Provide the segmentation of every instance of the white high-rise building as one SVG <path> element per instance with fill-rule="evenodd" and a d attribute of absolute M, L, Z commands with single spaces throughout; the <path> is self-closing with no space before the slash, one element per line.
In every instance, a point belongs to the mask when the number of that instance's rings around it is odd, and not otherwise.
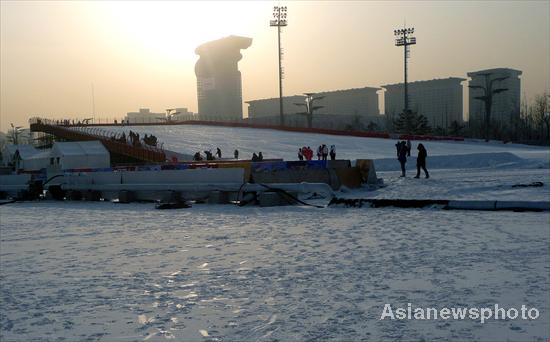
<path fill-rule="evenodd" d="M 521 81 L 520 76 L 522 71 L 506 68 L 496 68 L 467 73 L 467 75 L 472 79 L 468 82 L 470 86 L 481 86 L 486 88 L 488 83 L 492 82 L 492 89 L 508 89 L 493 96 L 491 111 L 491 119 L 501 123 L 507 124 L 512 122 L 520 117 Z M 474 98 L 485 95 L 483 89 L 475 89 L 469 88 L 469 118 L 471 123 L 483 123 L 486 114 L 484 102 Z M 502 78 L 506 78 L 498 81 L 493 81 L 498 78 Z"/>
<path fill-rule="evenodd" d="M 421 81 L 417 81 L 408 83 L 409 104 L 409 109 L 425 116 L 432 128 L 439 127 L 445 128 L 450 126 L 453 121 L 463 122 L 463 83 L 466 79 L 454 77 L 449 78 Z M 384 94 L 385 110 L 385 114 L 392 118 L 397 118 L 404 109 L 404 84 L 400 83 L 381 86 L 386 90 Z"/>

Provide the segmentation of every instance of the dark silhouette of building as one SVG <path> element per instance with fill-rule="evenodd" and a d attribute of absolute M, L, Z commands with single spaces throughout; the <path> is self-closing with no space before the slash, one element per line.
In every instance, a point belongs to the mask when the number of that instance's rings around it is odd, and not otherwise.
<path fill-rule="evenodd" d="M 251 38 L 235 36 L 230 36 L 224 38 L 208 42 L 197 47 L 195 51 L 200 57 L 195 66 L 195 71 L 197 78 L 198 113 L 200 118 L 206 120 L 242 120 L 242 97 L 241 74 L 238 68 L 238 63 L 242 56 L 239 50 L 248 48 L 252 42 Z"/>

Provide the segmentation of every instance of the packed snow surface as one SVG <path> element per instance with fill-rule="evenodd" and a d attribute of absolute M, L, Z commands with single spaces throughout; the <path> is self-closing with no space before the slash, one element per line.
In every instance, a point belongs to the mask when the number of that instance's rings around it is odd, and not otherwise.
<path fill-rule="evenodd" d="M 0 205 L 0 341 L 167 341 L 313 341 L 326 340 L 349 341 L 415 340 L 550 341 L 550 212 L 534 213 L 396 209 L 285 207 L 268 208 L 209 205 L 195 205 L 189 209 L 156 211 L 151 204 L 116 204 L 105 202 L 35 202 Z M 339 197 L 550 201 L 550 153 L 548 148 L 481 142 L 425 142 L 431 179 L 413 179 L 417 141 L 413 143 L 413 157 L 408 164 L 408 177 L 400 179 L 393 140 L 293 133 L 253 129 L 200 126 L 113 127 L 156 135 L 171 150 L 187 154 L 220 147 L 227 158 L 236 147 L 244 159 L 261 150 L 266 157 L 295 160 L 298 146 L 336 145 L 339 159 L 373 158 L 385 186 L 377 189 L 341 190 Z M 415 307 L 474 307 L 537 308 L 541 315 L 536 320 L 443 320 L 380 320 L 385 304 L 406 308 L 409 302 Z M 513 187 L 542 181 L 543 187 Z"/>
<path fill-rule="evenodd" d="M 2 232 L 0 243 L 1 291 L 0 332 L 2 341 L 58 340 L 125 341 L 163 341 L 173 338 L 178 341 L 266 341 L 329 340 L 349 341 L 368 340 L 466 340 L 517 341 L 548 340 L 550 275 L 549 228 L 550 213 L 473 212 L 430 210 L 316 208 L 304 207 L 269 208 L 197 205 L 191 209 L 166 211 L 154 210 L 152 204 L 116 204 L 104 202 L 35 202 L 1 206 Z M 477 320 L 379 320 L 385 303 L 398 307 L 468 307 L 536 307 L 541 315 L 535 320 L 490 320 L 482 324 Z"/>

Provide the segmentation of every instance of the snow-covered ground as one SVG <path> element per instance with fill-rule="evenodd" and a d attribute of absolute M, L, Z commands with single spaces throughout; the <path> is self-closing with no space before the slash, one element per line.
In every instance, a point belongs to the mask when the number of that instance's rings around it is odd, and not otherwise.
<path fill-rule="evenodd" d="M 35 202 L 0 205 L 0 341 L 90 340 L 95 341 L 256 341 L 380 340 L 550 341 L 550 213 L 531 213 L 394 209 L 286 207 L 271 208 L 197 205 L 190 209 L 156 211 L 151 204 L 116 204 L 104 202 Z M 503 144 L 426 142 L 431 179 L 398 178 L 394 141 L 261 130 L 199 126 L 167 126 L 163 127 L 130 127 L 133 131 L 157 135 L 167 148 L 184 154 L 219 147 L 228 155 L 237 147 L 242 156 L 260 150 L 267 157 L 294 159 L 297 148 L 302 145 L 337 144 L 339 158 L 373 158 L 386 187 L 372 191 L 364 189 L 339 194 L 350 197 L 516 200 L 550 201 L 550 150 L 546 148 Z M 482 324 L 479 320 L 379 320 L 385 303 L 398 307 L 476 307 L 536 307 L 541 315 L 535 320 L 490 320 Z M 543 187 L 512 187 L 519 183 L 526 184 L 537 181 L 545 182 Z M 408 162 L 409 176 L 413 173 L 414 159 Z"/>
<path fill-rule="evenodd" d="M 1 339 L 7 341 L 51 340 L 132 341 L 163 341 L 170 338 L 180 341 L 220 340 L 227 341 L 411 340 L 518 341 L 548 340 L 550 275 L 549 232 L 550 213 L 474 212 L 427 210 L 315 208 L 305 207 L 269 208 L 197 205 L 189 210 L 158 211 L 150 204 L 77 203 L 35 202 L 0 207 L 2 226 L 0 257 L 1 277 Z M 537 320 L 490 320 L 482 324 L 477 320 L 396 321 L 379 320 L 385 303 L 401 307 L 470 307 L 536 307 L 541 315 Z"/>

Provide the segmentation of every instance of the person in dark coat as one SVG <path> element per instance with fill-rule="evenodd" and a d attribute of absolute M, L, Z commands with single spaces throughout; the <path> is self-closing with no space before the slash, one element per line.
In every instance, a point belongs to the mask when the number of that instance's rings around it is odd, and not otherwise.
<path fill-rule="evenodd" d="M 254 152 L 252 156 L 252 157 L 251 161 L 256 162 L 258 161 L 258 157 L 256 153 Z"/>
<path fill-rule="evenodd" d="M 263 161 L 263 155 L 261 151 L 260 151 L 258 155 L 258 161 Z"/>
<path fill-rule="evenodd" d="M 219 159 L 221 159 L 222 155 L 221 149 L 218 147 L 217 148 L 216 154 Z"/>
<path fill-rule="evenodd" d="M 427 152 L 424 146 L 420 143 L 417 148 L 418 149 L 417 164 L 417 173 L 415 177 L 413 178 L 419 178 L 421 167 L 424 172 L 426 178 L 429 178 L 429 174 L 426 168 L 426 162 Z"/>
<path fill-rule="evenodd" d="M 406 175 L 406 170 L 405 165 L 407 161 L 407 148 L 406 143 L 407 142 L 403 141 L 397 144 L 397 149 L 398 161 L 400 162 L 401 168 L 402 173 L 400 177 L 405 177 Z"/>
<path fill-rule="evenodd" d="M 301 162 L 304 158 L 304 155 L 302 151 L 302 148 L 299 148 L 298 153 L 298 158 Z"/>
<path fill-rule="evenodd" d="M 238 159 L 239 153 L 240 152 L 236 149 L 235 148 L 234 154 L 234 158 L 237 159 Z"/>
<path fill-rule="evenodd" d="M 335 160 L 336 158 L 336 154 L 335 145 L 331 145 L 330 150 L 330 154 L 331 160 Z"/>
<path fill-rule="evenodd" d="M 407 148 L 407 157 L 410 157 L 411 156 L 411 152 L 412 146 L 411 141 L 408 139 L 406 144 Z"/>

